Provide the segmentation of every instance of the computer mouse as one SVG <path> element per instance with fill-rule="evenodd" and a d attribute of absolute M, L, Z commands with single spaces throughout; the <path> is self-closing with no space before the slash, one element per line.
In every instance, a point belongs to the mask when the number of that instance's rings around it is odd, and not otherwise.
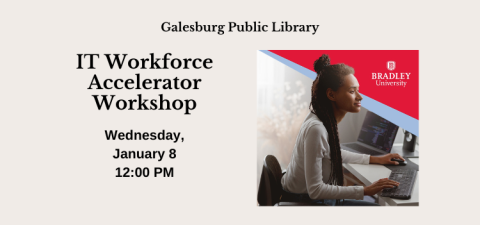
<path fill-rule="evenodd" d="M 403 166 L 407 164 L 407 161 L 404 161 L 398 158 L 392 158 L 391 161 L 395 161 L 399 163 L 398 165 L 402 165 Z"/>

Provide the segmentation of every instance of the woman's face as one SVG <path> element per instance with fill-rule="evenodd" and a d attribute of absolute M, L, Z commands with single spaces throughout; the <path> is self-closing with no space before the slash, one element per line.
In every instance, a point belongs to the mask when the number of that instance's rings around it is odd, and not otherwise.
<path fill-rule="evenodd" d="M 359 84 L 357 80 L 353 74 L 351 74 L 344 77 L 343 87 L 342 85 L 337 91 L 334 92 L 335 99 L 334 97 L 334 104 L 336 105 L 336 109 L 346 113 L 347 112 L 358 113 L 361 109 L 361 103 L 362 97 L 359 93 Z"/>

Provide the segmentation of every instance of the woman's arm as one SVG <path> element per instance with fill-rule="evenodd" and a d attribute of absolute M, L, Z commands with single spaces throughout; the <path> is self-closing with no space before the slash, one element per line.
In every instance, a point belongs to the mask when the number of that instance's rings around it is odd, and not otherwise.
<path fill-rule="evenodd" d="M 315 199 L 363 199 L 364 193 L 364 187 L 360 186 L 352 186 L 348 187 L 342 186 L 330 185 L 323 182 L 323 159 L 325 158 L 330 159 L 329 153 L 330 154 L 327 136 L 327 133 L 323 125 L 313 125 L 307 132 L 305 136 L 304 145 L 305 178 L 307 191 L 310 198 Z M 368 156 L 366 155 L 366 159 L 368 162 Z M 330 169 L 328 165 L 325 169 Z"/>
<path fill-rule="evenodd" d="M 359 164 L 363 164 L 368 165 L 371 159 L 371 158 L 369 155 L 356 153 L 348 151 L 342 149 L 341 151 L 342 157 L 342 162 L 345 163 Z"/>

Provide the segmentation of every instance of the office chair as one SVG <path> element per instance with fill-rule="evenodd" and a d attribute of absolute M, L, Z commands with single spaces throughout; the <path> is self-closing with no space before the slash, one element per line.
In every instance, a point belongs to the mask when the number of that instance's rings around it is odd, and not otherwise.
<path fill-rule="evenodd" d="M 284 191 L 281 185 L 281 179 L 283 175 L 281 168 L 275 156 L 271 155 L 267 155 L 264 159 L 264 161 L 260 183 L 257 198 L 257 200 L 260 206 L 319 206 L 319 204 L 314 204 L 309 201 L 299 202 L 289 201 L 290 197 L 289 198 L 290 193 Z"/>

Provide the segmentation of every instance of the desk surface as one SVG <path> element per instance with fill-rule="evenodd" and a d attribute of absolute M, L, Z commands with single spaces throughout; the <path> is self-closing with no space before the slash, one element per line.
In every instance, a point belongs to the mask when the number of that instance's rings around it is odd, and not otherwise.
<path fill-rule="evenodd" d="M 355 176 L 366 185 L 370 185 L 374 182 L 380 179 L 389 177 L 391 170 L 382 165 L 378 165 L 372 164 L 368 165 L 354 164 L 343 164 L 346 169 L 347 169 Z M 379 196 L 381 205 L 384 202 L 388 203 L 388 205 L 397 206 L 419 206 L 419 172 L 418 170 L 412 193 L 411 199 L 407 200 L 394 199 L 392 198 Z M 408 158 L 413 162 L 419 165 L 419 158 Z"/>

